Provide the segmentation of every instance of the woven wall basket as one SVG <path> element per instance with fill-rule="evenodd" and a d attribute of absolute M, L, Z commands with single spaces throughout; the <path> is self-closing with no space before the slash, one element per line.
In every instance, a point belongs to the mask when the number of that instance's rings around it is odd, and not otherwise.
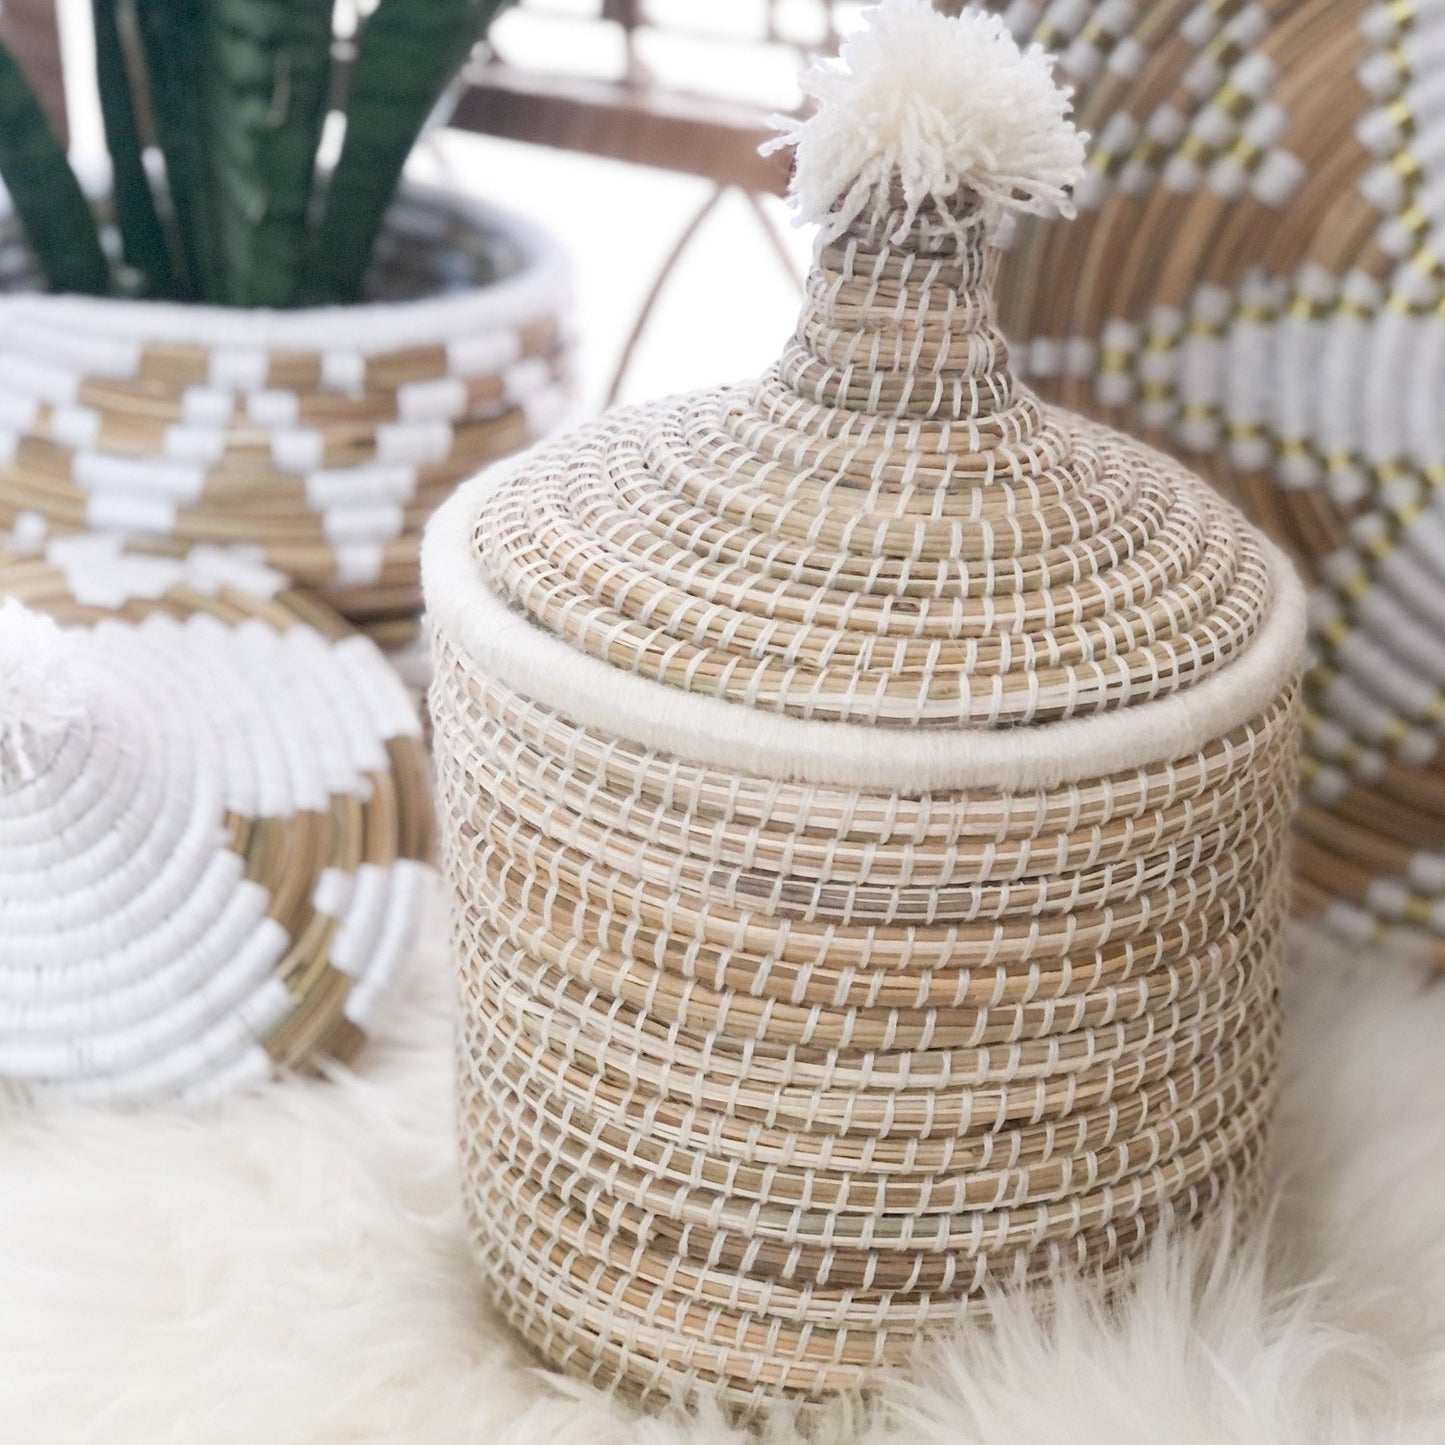
<path fill-rule="evenodd" d="M 778 363 L 758 381 L 622 411 L 465 486 L 433 519 L 423 555 L 438 657 L 432 700 L 462 1008 L 459 1085 L 467 1199 L 488 1289 L 525 1338 L 561 1368 L 660 1402 L 717 1391 L 743 1410 L 863 1388 L 919 1340 L 979 1310 L 986 1290 L 1079 1270 L 1113 1279 L 1159 1227 L 1257 1194 L 1275 1054 L 1285 840 L 1294 787 L 1304 596 L 1285 558 L 1180 464 L 1036 399 L 1013 379 L 991 311 L 989 234 L 1008 205 L 1063 205 L 1082 150 L 1041 57 L 1022 58 L 1001 29 L 904 0 L 884 8 L 844 52 L 852 73 L 815 79 L 822 105 L 796 136 L 799 207 L 824 224 L 800 324 Z M 923 132 L 950 137 L 937 167 L 906 138 Z M 929 122 L 889 133 L 890 96 Z"/>
<path fill-rule="evenodd" d="M 433 844 L 429 771 L 416 717 L 397 678 L 373 644 L 275 574 L 214 549 L 195 548 L 185 561 L 124 555 L 112 538 L 82 537 L 53 542 L 46 556 L 0 563 L 0 1081 L 29 1091 L 126 1104 L 169 1098 L 205 1099 L 324 1054 L 349 1057 L 380 1008 L 412 934 Z"/>
<path fill-rule="evenodd" d="M 0 538 L 28 550 L 54 536 L 92 530 L 133 537 L 177 553 L 197 544 L 239 545 L 313 590 L 384 645 L 399 646 L 413 634 L 419 606 L 418 547 L 424 519 L 460 478 L 539 437 L 555 423 L 565 394 L 568 360 L 566 267 L 552 242 L 522 221 L 445 192 L 413 187 L 392 210 L 366 305 L 284 312 L 42 295 L 33 290 L 24 245 L 15 229 L 0 234 Z"/>
<path fill-rule="evenodd" d="M 1299 903 L 1360 939 L 1383 935 L 1445 963 L 1445 558 L 1441 483 L 1445 478 L 1445 237 L 1445 113 L 1437 102 L 1445 47 L 1445 6 L 1435 0 L 1277 0 L 1254 3 L 1122 3 L 1095 6 L 1012 4 L 1006 14 L 1013 31 L 1058 50 L 1084 126 L 1095 136 L 1075 226 L 1025 227 L 1002 269 L 1000 311 L 1025 369 L 1045 395 L 1142 434 L 1195 464 L 1297 554 L 1312 581 L 1303 801 L 1296 845 Z M 1068 292 L 1048 283 L 1065 274 L 1077 280 Z"/>

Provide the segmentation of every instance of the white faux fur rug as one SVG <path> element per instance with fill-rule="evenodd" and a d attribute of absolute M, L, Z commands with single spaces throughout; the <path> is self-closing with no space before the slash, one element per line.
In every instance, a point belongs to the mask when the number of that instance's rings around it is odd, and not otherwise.
<path fill-rule="evenodd" d="M 205 1118 L 16 1110 L 0 1115 L 0 1439 L 8 1445 L 160 1445 L 529 1442 L 644 1445 L 729 1438 L 718 1421 L 653 1422 L 541 1372 L 477 1302 L 456 1201 L 449 1088 L 449 969 L 436 934 L 417 956 L 391 1036 L 369 1049 L 355 1078 L 285 1084 Z M 1195 1238 L 1155 1251 L 1128 1300 L 1110 1313 L 1063 1291 L 1049 1326 L 1012 1302 L 996 1324 L 936 1349 L 915 1386 L 899 1385 L 873 1421 L 838 1421 L 837 1437 L 870 1441 L 1191 1445 L 1197 1442 L 1445 1441 L 1445 989 L 1406 965 L 1338 956 L 1319 939 L 1298 946 L 1290 992 L 1289 1074 L 1278 1142 L 1287 1184 L 1266 1245 L 1231 1257 Z"/>

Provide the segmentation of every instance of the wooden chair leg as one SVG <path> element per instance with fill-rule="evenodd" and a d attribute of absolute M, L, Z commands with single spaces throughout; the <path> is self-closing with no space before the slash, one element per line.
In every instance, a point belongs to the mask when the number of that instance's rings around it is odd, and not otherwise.
<path fill-rule="evenodd" d="M 801 290 L 805 280 L 805 269 L 797 264 L 775 220 L 768 210 L 763 195 L 748 190 L 745 195 L 752 210 L 770 244 L 771 249 L 789 279 Z"/>
<path fill-rule="evenodd" d="M 715 211 L 728 189 L 725 185 L 716 185 L 705 202 L 687 224 L 664 261 L 649 290 L 637 315 L 616 365 L 606 399 L 607 407 L 615 403 L 641 337 L 656 306 L 664 286 L 706 220 Z"/>
<path fill-rule="evenodd" d="M 606 405 L 611 406 L 616 402 L 642 336 L 652 316 L 664 287 L 703 225 L 732 187 L 720 183 L 712 191 L 702 206 L 690 220 L 671 249 L 643 301 L 616 365 L 607 394 Z M 754 191 L 739 188 L 769 243 L 769 248 L 791 282 L 801 291 L 803 277 L 774 219 L 768 212 L 763 197 Z"/>

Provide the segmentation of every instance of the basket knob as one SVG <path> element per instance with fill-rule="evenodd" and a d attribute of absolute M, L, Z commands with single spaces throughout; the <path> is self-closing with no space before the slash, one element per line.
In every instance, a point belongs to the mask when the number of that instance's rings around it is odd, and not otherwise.
<path fill-rule="evenodd" d="M 16 791 L 45 770 L 71 730 L 86 714 L 85 668 L 74 641 L 48 616 L 32 610 L 13 598 L 0 603 L 0 792 Z"/>
<path fill-rule="evenodd" d="M 1005 343 L 995 321 L 992 285 L 1000 233 L 1013 212 L 1072 214 L 1071 190 L 1083 172 L 1084 139 L 1068 119 L 1069 93 L 1053 81 L 1049 60 L 1038 47 L 1022 52 L 996 15 L 944 16 L 924 0 L 889 0 L 869 13 L 870 25 L 844 43 L 839 64 L 820 64 L 802 80 L 817 107 L 803 122 L 792 121 L 766 149 L 792 145 L 796 153 L 790 192 L 799 222 L 818 225 L 817 254 L 797 332 L 781 360 L 780 375 L 795 391 L 834 406 L 875 415 L 964 421 L 1007 413 L 1018 397 Z"/>
<path fill-rule="evenodd" d="M 935 10 L 929 0 L 888 0 L 867 12 L 868 25 L 845 40 L 837 63 L 823 62 L 805 73 L 801 85 L 817 106 L 805 119 L 777 118 L 782 133 L 764 149 L 796 148 L 790 192 L 800 224 L 817 223 L 823 244 L 858 225 L 896 215 L 899 240 L 926 207 L 957 229 L 983 228 L 992 234 L 1009 213 L 1073 214 L 1072 190 L 1083 174 L 1085 139 L 1069 118 L 1071 92 L 1054 82 L 1050 59 L 1037 44 L 1022 51 L 999 16 L 972 12 L 954 18 Z"/>

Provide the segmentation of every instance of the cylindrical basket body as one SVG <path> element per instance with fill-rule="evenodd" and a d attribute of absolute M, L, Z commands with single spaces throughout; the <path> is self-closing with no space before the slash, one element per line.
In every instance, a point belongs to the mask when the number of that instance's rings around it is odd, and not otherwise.
<path fill-rule="evenodd" d="M 795 338 L 761 381 L 620 412 L 470 484 L 432 522 L 423 565 L 437 643 L 432 705 L 461 1000 L 459 1082 L 465 1187 L 488 1288 L 524 1337 L 562 1368 L 661 1401 L 717 1391 L 744 1410 L 865 1387 L 927 1334 L 969 1316 L 992 1285 L 1022 1286 L 1073 1270 L 1113 1279 L 1160 1226 L 1258 1197 L 1277 1043 L 1285 839 L 1293 800 L 1303 595 L 1286 560 L 1178 463 L 1037 401 L 1013 380 L 992 315 L 982 229 L 929 214 L 867 221 L 820 250 Z"/>

